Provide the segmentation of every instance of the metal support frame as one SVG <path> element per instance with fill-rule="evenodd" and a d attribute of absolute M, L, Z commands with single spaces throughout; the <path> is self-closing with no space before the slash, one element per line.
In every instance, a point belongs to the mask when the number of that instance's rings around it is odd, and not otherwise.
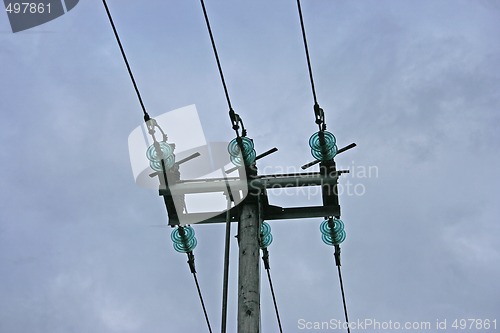
<path fill-rule="evenodd" d="M 182 200 L 181 195 L 199 193 L 226 192 L 229 185 L 238 188 L 247 187 L 249 191 L 248 196 L 260 196 L 264 193 L 265 199 L 262 204 L 262 220 L 298 219 L 331 216 L 340 216 L 340 208 L 337 193 L 338 177 L 343 173 L 349 173 L 348 169 L 337 171 L 333 161 L 320 163 L 320 172 L 314 173 L 305 173 L 253 176 L 246 179 L 235 177 L 216 179 L 206 179 L 182 181 L 177 177 L 171 178 L 177 180 L 171 185 L 165 180 L 160 182 L 159 194 L 164 197 L 169 216 L 169 225 L 174 226 L 179 224 L 179 215 L 191 218 L 201 224 L 227 222 L 227 212 L 221 211 L 214 216 L 214 212 L 200 212 L 194 213 L 176 212 L 173 203 L 174 198 Z M 303 187 L 308 186 L 322 186 L 323 206 L 292 207 L 282 207 L 268 204 L 266 189 Z M 231 222 L 239 221 L 241 203 L 231 209 L 229 213 Z"/>

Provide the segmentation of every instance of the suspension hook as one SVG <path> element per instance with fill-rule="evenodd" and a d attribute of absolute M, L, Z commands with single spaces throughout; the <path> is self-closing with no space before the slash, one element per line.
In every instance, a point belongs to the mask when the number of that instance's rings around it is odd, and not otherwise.
<path fill-rule="evenodd" d="M 320 107 L 318 103 L 315 103 L 314 106 L 315 122 L 319 127 L 319 130 L 322 131 L 326 130 L 326 125 L 324 119 L 324 112 L 322 108 Z"/>
<path fill-rule="evenodd" d="M 231 108 L 229 112 L 229 114 L 231 121 L 232 125 L 232 129 L 236 132 L 237 137 L 240 137 L 239 128 L 240 130 L 240 124 L 242 131 L 241 136 L 245 137 L 247 133 L 242 120 L 240 116 Z"/>
<path fill-rule="evenodd" d="M 160 140 L 164 142 L 168 141 L 168 137 L 166 134 L 158 124 L 154 118 L 149 118 L 149 120 L 145 122 L 148 130 L 148 132 L 151 136 L 154 142 L 157 142 L 157 140 L 155 136 L 155 128 L 156 128 L 160 131 L 162 135 L 162 140 Z"/>

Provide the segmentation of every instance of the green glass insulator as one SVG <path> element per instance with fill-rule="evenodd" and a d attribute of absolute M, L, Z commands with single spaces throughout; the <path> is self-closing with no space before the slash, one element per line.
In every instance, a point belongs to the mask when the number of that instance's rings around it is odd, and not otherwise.
<path fill-rule="evenodd" d="M 173 167 L 173 166 L 175 163 L 175 155 L 169 155 L 168 157 L 164 159 L 165 166 L 166 170 L 168 170 Z M 162 166 L 160 161 L 150 161 L 150 167 L 154 170 L 160 172 L 162 172 L 163 171 Z"/>
<path fill-rule="evenodd" d="M 230 160 L 234 165 L 239 167 L 243 165 L 241 157 L 239 155 L 237 156 L 230 156 Z"/>
<path fill-rule="evenodd" d="M 318 131 L 311 136 L 309 140 L 309 144 L 311 148 L 312 149 L 318 151 L 322 151 L 324 146 L 328 150 L 332 149 L 336 144 L 336 139 L 334 135 L 330 132 L 326 131 Z M 322 144 L 321 135 L 324 139 L 324 143 Z"/>
<path fill-rule="evenodd" d="M 233 156 L 232 154 L 230 157 L 230 161 L 236 166 L 241 166 L 244 164 L 248 166 L 255 162 L 256 158 L 256 153 L 254 149 L 252 149 L 249 154 L 244 155 L 243 158 L 244 162 L 242 162 L 242 159 L 240 154 Z"/>
<path fill-rule="evenodd" d="M 189 226 L 179 227 L 174 229 L 171 234 L 171 238 L 173 242 L 174 249 L 178 252 L 185 253 L 192 251 L 197 245 L 197 241 L 195 237 L 195 233 L 193 228 Z M 181 235 L 180 228 L 183 228 L 184 234 L 185 235 Z"/>
<path fill-rule="evenodd" d="M 334 218 L 331 225 L 327 219 L 323 221 L 320 226 L 320 230 L 322 234 L 322 239 L 325 244 L 333 246 L 334 245 L 338 245 L 344 241 L 346 237 L 346 234 L 344 228 L 344 224 L 341 219 Z"/>
<path fill-rule="evenodd" d="M 271 233 L 271 229 L 270 225 L 266 222 L 262 222 L 261 225 L 261 233 L 263 234 L 267 234 Z"/>
<path fill-rule="evenodd" d="M 345 230 L 340 231 L 342 232 L 336 233 L 334 237 L 330 237 L 331 241 L 333 244 L 334 245 L 338 245 L 342 243 L 345 240 L 346 236 Z"/>
<path fill-rule="evenodd" d="M 244 164 L 248 166 L 255 162 L 256 158 L 256 153 L 254 149 L 254 145 L 252 140 L 246 137 L 241 137 L 243 151 L 241 153 L 240 147 L 238 144 L 238 139 L 236 138 L 231 141 L 228 145 L 228 151 L 230 155 L 230 159 L 232 163 L 236 166 L 241 166 Z M 241 156 L 243 156 L 243 162 L 241 157 Z"/>
<path fill-rule="evenodd" d="M 161 152 L 156 150 L 155 144 L 151 144 L 148 148 L 146 152 L 146 156 L 150 161 L 155 162 L 153 161 L 159 162 L 161 158 L 159 157 L 160 153 Z M 171 145 L 165 142 L 159 142 L 158 144 L 162 154 L 163 154 L 163 158 L 167 158 L 169 156 L 173 154 L 173 149 Z"/>
<path fill-rule="evenodd" d="M 338 234 L 337 233 L 333 239 L 332 236 L 324 234 L 322 235 L 322 239 L 324 243 L 330 246 L 337 245 L 341 244 L 345 239 L 346 238 L 346 234 L 344 230 Z"/>
<path fill-rule="evenodd" d="M 344 224 L 342 220 L 335 218 L 333 218 L 333 228 L 330 227 L 329 220 L 325 220 L 321 223 L 320 227 L 320 231 L 323 233 L 329 233 L 333 232 L 336 233 L 342 231 L 340 230 L 344 230 Z"/>
<path fill-rule="evenodd" d="M 327 161 L 333 159 L 337 153 L 336 139 L 334 135 L 327 131 L 318 131 L 311 136 L 309 140 L 309 144 L 311 148 L 311 152 L 314 158 L 321 161 Z"/>
<path fill-rule="evenodd" d="M 241 137 L 243 150 L 242 154 L 245 155 L 249 154 L 254 148 L 254 145 L 252 140 L 247 137 Z M 228 151 L 231 156 L 236 156 L 240 154 L 240 146 L 238 145 L 237 138 L 234 138 L 228 145 Z"/>
<path fill-rule="evenodd" d="M 171 238 L 174 243 L 182 242 L 184 240 L 188 240 L 188 241 L 194 238 L 195 238 L 195 234 L 194 229 L 190 226 L 184 226 L 186 227 L 179 227 L 174 229 L 171 234 Z M 184 235 L 181 234 L 180 229 L 182 228 L 184 231 Z"/>
<path fill-rule="evenodd" d="M 261 222 L 260 239 L 260 248 L 263 249 L 267 248 L 272 242 L 273 238 L 271 232 L 271 228 L 269 224 L 265 222 Z"/>
<path fill-rule="evenodd" d="M 256 152 L 253 148 L 249 153 L 244 154 L 244 158 L 245 164 L 246 165 L 248 166 L 255 162 L 256 158 Z"/>
<path fill-rule="evenodd" d="M 270 246 L 273 240 L 273 238 L 272 234 L 269 234 L 262 238 L 261 239 L 260 248 L 262 249 L 266 248 Z"/>
<path fill-rule="evenodd" d="M 336 156 L 337 152 L 337 147 L 335 144 L 332 149 L 323 151 L 319 151 L 311 149 L 311 153 L 314 158 L 321 161 L 326 161 L 331 160 Z"/>
<path fill-rule="evenodd" d="M 185 253 L 193 251 L 197 244 L 197 239 L 195 238 L 190 241 L 186 243 L 174 243 L 173 246 L 176 251 L 180 253 Z"/>

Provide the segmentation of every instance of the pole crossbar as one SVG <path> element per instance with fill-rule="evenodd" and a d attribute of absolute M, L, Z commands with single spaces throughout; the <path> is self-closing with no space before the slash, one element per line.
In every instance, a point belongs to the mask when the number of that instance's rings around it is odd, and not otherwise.
<path fill-rule="evenodd" d="M 198 180 L 182 181 L 177 182 L 171 185 L 167 188 L 160 188 L 160 195 L 167 195 L 172 193 L 181 194 L 197 193 L 220 192 L 226 192 L 228 184 L 232 188 L 238 188 L 242 190 L 247 188 L 260 190 L 264 189 L 297 187 L 308 186 L 316 186 L 333 185 L 337 183 L 339 174 L 348 173 L 348 171 L 335 172 L 331 175 L 322 175 L 318 173 L 312 174 L 299 174 L 295 176 L 284 176 L 279 175 L 273 176 L 263 176 L 248 180 L 236 177 L 223 180 L 202 179 Z"/>

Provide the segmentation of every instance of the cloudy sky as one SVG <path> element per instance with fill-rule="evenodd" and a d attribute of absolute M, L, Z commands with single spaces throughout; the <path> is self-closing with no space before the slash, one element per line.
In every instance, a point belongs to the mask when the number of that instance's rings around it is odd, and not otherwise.
<path fill-rule="evenodd" d="M 341 178 L 341 207 L 348 237 L 342 246 L 344 284 L 351 320 L 434 322 L 446 319 L 450 332 L 453 319 L 470 318 L 500 320 L 499 170 L 500 116 L 500 2 L 492 0 L 462 1 L 302 0 L 319 103 L 324 108 L 328 127 L 336 136 L 340 147 L 356 141 L 358 147 L 337 157 L 339 167 L 353 171 Z M 0 15 L 0 94 L 2 119 L 0 123 L 0 331 L 7 333 L 203 332 L 207 330 L 186 257 L 173 250 L 165 209 L 156 191 L 138 188 L 132 175 L 127 144 L 128 134 L 142 122 L 141 110 L 100 0 L 81 1 L 70 13 L 41 26 L 13 35 L 6 15 Z M 312 101 L 295 0 L 251 1 L 206 1 L 233 105 L 244 121 L 259 153 L 275 146 L 280 150 L 258 163 L 269 171 L 294 170 L 311 159 L 307 140 L 315 130 Z M 208 141 L 230 140 L 234 137 L 199 1 L 108 0 L 112 12 L 149 113 L 154 116 L 195 103 Z M 274 238 L 270 251 L 273 280 L 285 332 L 297 332 L 300 319 L 310 322 L 344 318 L 332 248 L 322 244 L 319 226 L 321 219 L 270 221 Z M 220 330 L 224 227 L 220 225 L 195 226 L 198 242 L 195 253 L 200 282 L 214 331 Z M 267 281 L 262 274 L 262 332 L 278 331 Z M 237 244 L 233 240 L 228 333 L 236 331 Z M 298 206 L 319 203 L 319 196 L 271 194 L 272 203 Z"/>

